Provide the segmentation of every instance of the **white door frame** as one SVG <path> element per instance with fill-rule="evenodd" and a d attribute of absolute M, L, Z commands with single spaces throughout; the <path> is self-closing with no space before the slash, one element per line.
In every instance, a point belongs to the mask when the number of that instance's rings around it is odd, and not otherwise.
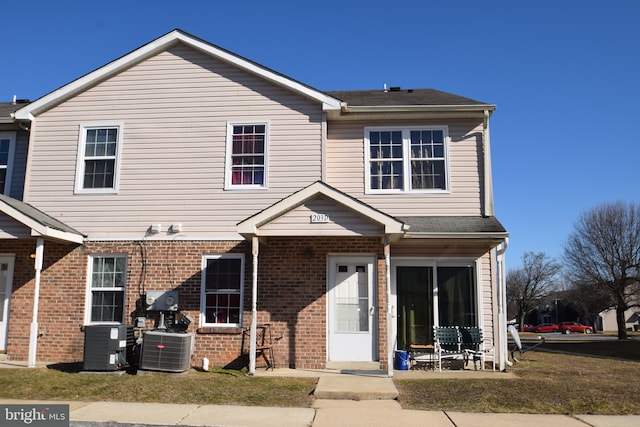
<path fill-rule="evenodd" d="M 360 254 L 356 255 L 329 255 L 327 262 L 327 361 L 356 362 L 369 362 L 378 360 L 378 338 L 377 281 L 377 269 L 376 256 L 372 254 Z M 367 332 L 351 333 L 335 333 L 336 324 L 335 320 L 336 312 L 335 308 L 336 268 L 338 264 L 355 265 L 366 265 L 368 282 L 368 313 L 369 327 Z"/>
<path fill-rule="evenodd" d="M 15 255 L 9 254 L 0 254 L 0 266 L 6 265 L 8 269 L 4 270 L 0 269 L 0 275 L 5 280 L 4 285 L 4 289 L 0 289 L 0 308 L 1 312 L 0 323 L 0 351 L 5 351 L 6 348 L 11 296 L 12 296 L 14 264 L 15 262 Z"/>

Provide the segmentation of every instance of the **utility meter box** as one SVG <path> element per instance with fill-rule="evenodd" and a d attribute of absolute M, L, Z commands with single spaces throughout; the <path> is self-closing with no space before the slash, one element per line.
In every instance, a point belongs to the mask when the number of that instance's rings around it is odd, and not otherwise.
<path fill-rule="evenodd" d="M 145 298 L 146 308 L 147 311 L 157 311 L 161 312 L 174 311 L 178 311 L 178 291 L 147 291 Z"/>

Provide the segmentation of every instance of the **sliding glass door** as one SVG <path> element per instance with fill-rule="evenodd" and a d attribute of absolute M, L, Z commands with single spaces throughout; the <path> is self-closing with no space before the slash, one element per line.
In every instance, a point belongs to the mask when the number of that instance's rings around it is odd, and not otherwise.
<path fill-rule="evenodd" d="M 474 268 L 470 266 L 450 266 L 446 264 L 440 265 L 434 264 L 429 266 L 397 265 L 394 272 L 397 296 L 397 349 L 406 350 L 413 344 L 425 345 L 433 343 L 433 328 L 434 324 L 441 326 L 478 326 L 477 306 L 478 307 Z"/>

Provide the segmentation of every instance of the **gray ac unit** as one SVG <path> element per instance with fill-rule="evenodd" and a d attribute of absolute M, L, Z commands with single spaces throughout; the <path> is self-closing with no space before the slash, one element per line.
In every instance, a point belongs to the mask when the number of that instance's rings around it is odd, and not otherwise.
<path fill-rule="evenodd" d="M 134 344 L 134 339 L 133 326 L 129 325 L 89 325 L 84 328 L 85 335 L 84 348 L 84 360 L 83 369 L 87 371 L 114 371 L 129 367 L 128 355 L 131 351 Z"/>
<path fill-rule="evenodd" d="M 187 333 L 175 333 L 156 331 L 144 332 L 143 338 L 141 359 L 139 368 L 143 370 L 151 370 L 173 372 L 183 372 L 191 368 L 191 356 L 193 352 L 194 340 L 193 334 Z"/>
<path fill-rule="evenodd" d="M 178 291 L 147 291 L 145 300 L 146 304 L 146 311 L 178 311 Z"/>

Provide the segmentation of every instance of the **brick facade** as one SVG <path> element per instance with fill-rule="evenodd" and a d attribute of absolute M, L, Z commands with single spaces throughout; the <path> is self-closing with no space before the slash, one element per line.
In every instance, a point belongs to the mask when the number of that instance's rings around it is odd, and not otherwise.
<path fill-rule="evenodd" d="M 243 342 L 243 328 L 199 328 L 202 257 L 208 254 L 245 253 L 245 273 L 243 327 L 248 328 L 251 321 L 252 256 L 250 244 L 245 241 L 172 241 L 87 242 L 82 246 L 46 241 L 40 289 L 39 317 L 38 360 L 53 362 L 77 362 L 83 360 L 85 310 L 88 258 L 90 254 L 126 254 L 128 258 L 125 315 L 125 323 L 132 323 L 136 317 L 145 316 L 143 296 L 148 290 L 179 290 L 180 309 L 194 320 L 187 331 L 197 334 L 193 364 L 198 366 L 202 357 L 208 357 L 212 366 L 241 366 L 247 362 L 247 356 L 242 354 Z M 272 238 L 260 245 L 258 272 L 258 323 L 271 323 L 273 337 L 282 337 L 274 347 L 277 367 L 308 368 L 324 368 L 327 358 L 327 314 L 326 300 L 327 278 L 327 255 L 377 254 L 379 359 L 382 368 L 386 368 L 386 304 L 385 269 L 381 243 L 379 237 L 326 237 Z M 28 359 L 30 325 L 33 313 L 34 267 L 35 238 L 3 242 L 3 254 L 16 254 L 6 355 L 13 360 Z M 154 313 L 147 314 L 149 327 L 154 321 Z"/>

